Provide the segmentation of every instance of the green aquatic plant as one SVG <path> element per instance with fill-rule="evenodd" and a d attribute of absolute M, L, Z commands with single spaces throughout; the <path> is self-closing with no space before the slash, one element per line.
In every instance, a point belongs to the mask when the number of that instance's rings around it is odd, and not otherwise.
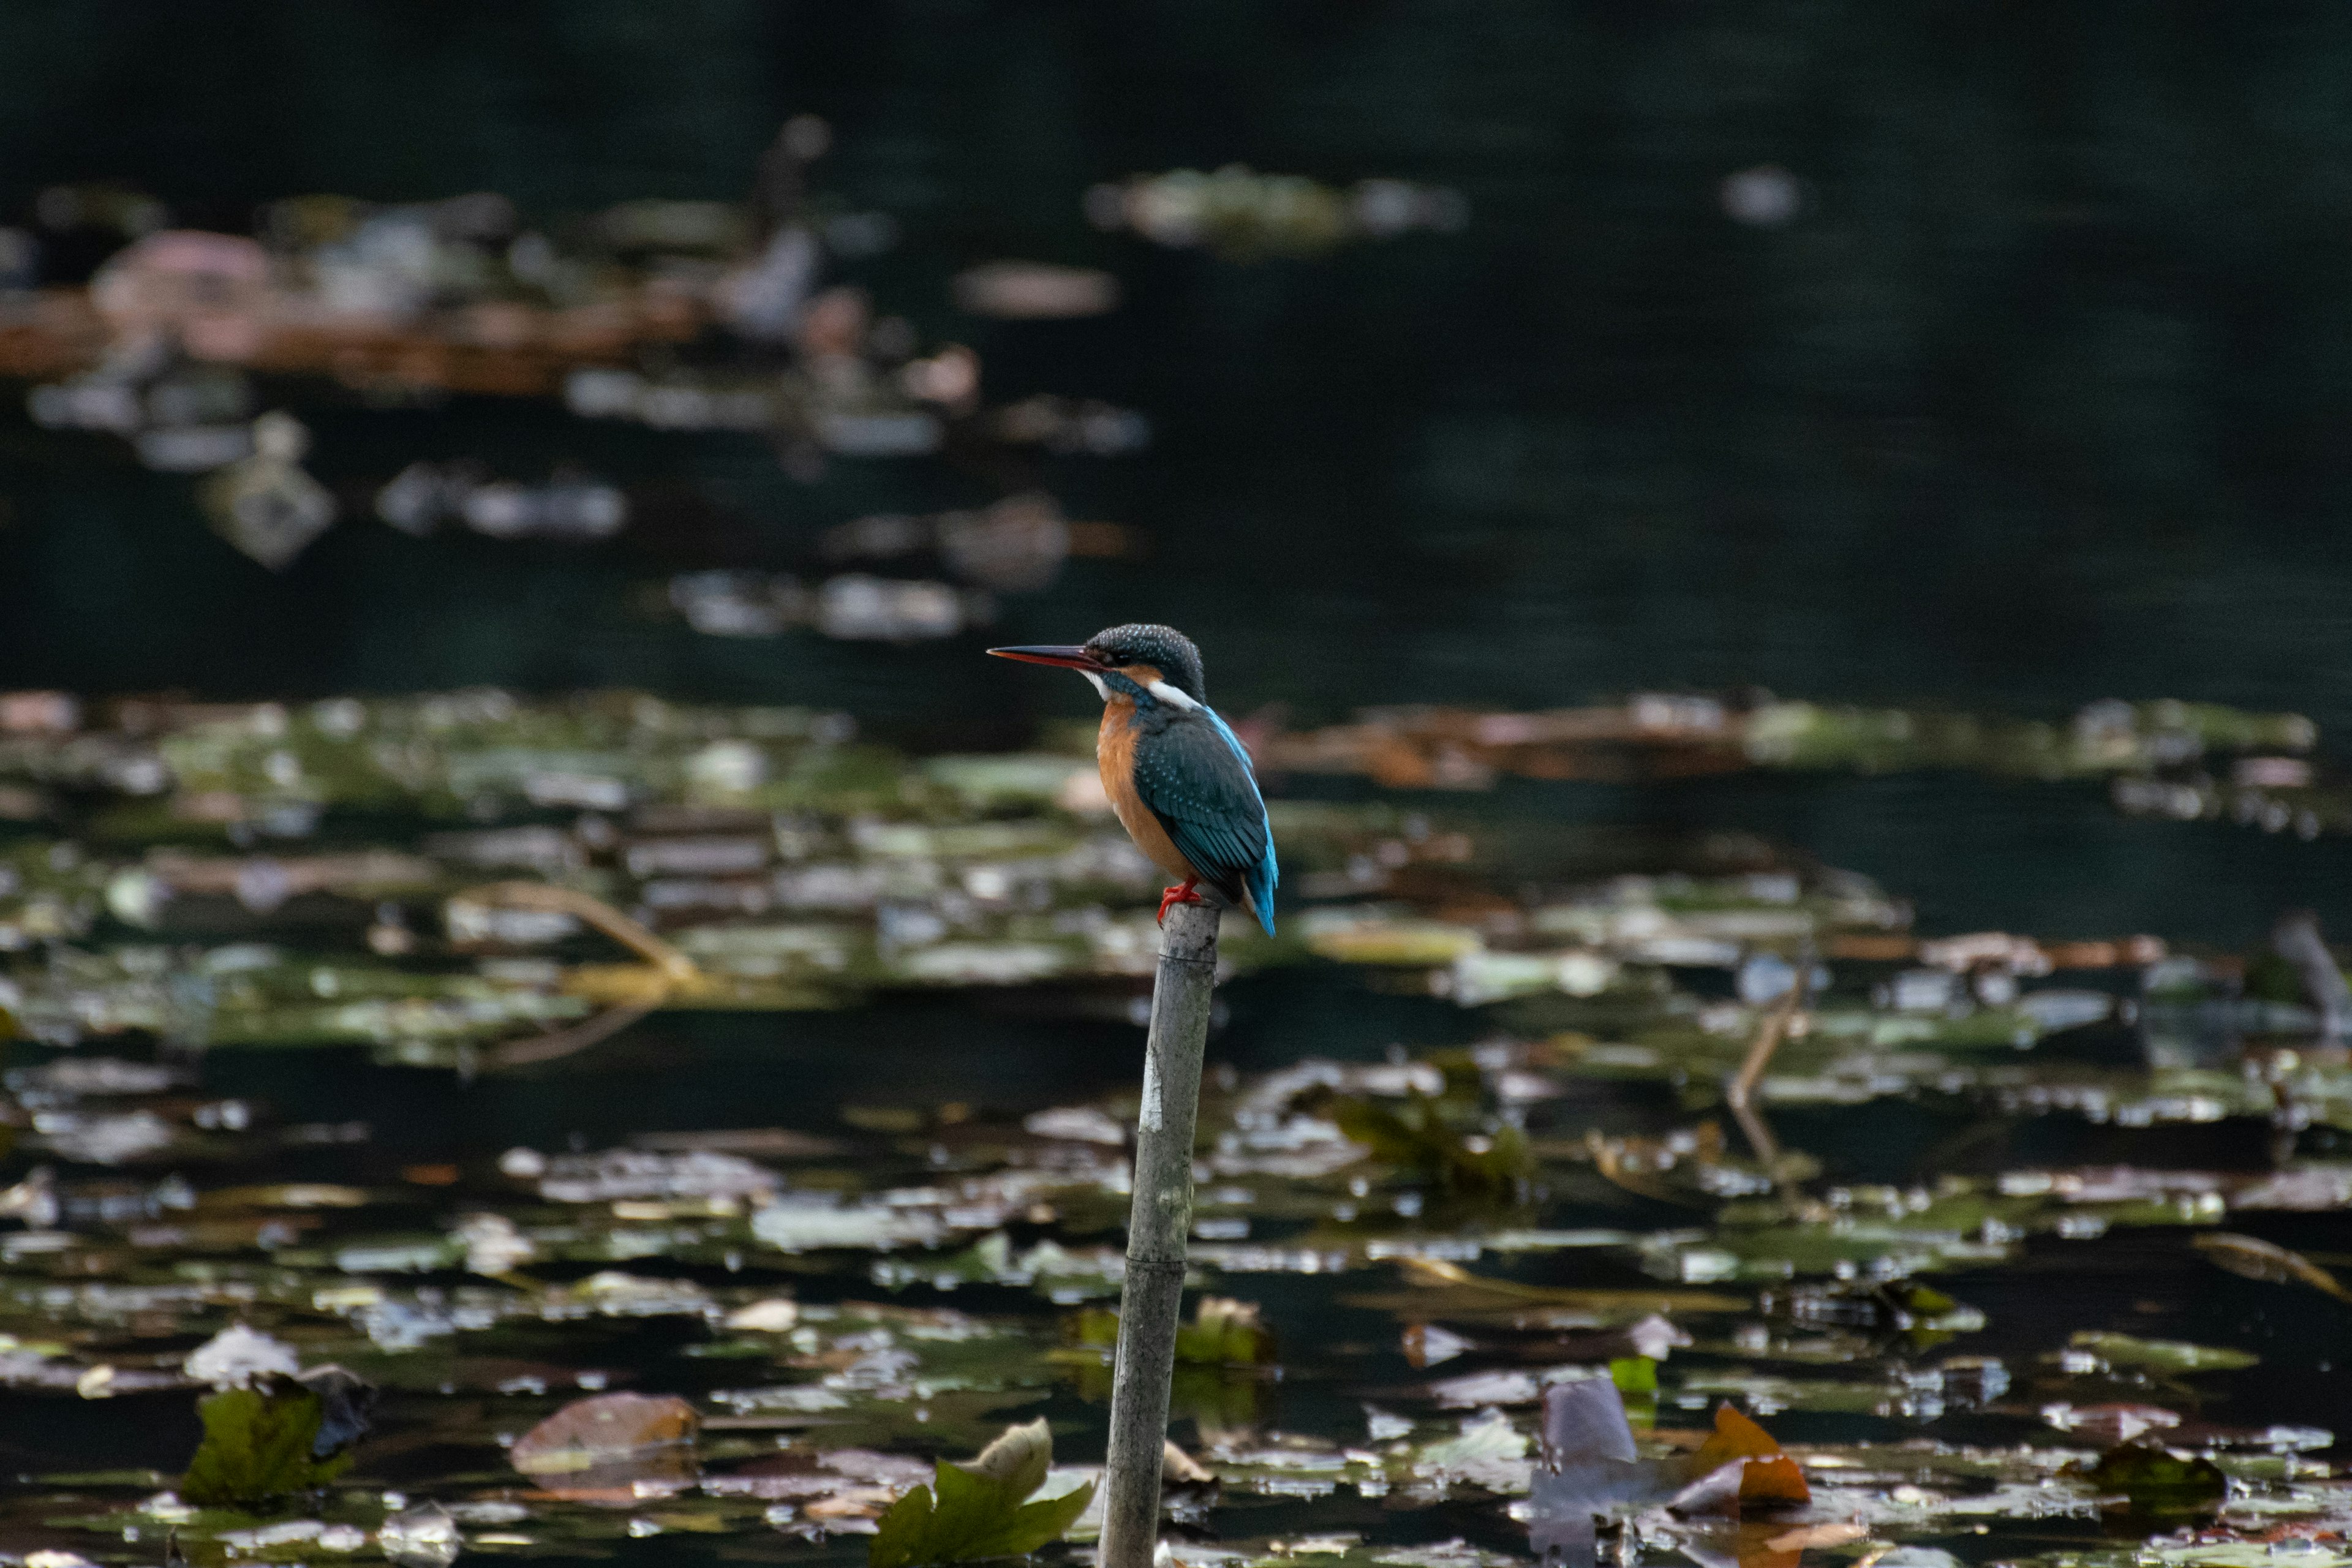
<path fill-rule="evenodd" d="M 1510 1201 L 1521 1196 L 1535 1173 L 1534 1154 L 1522 1129 L 1485 1114 L 1482 1073 L 1464 1052 L 1433 1054 L 1424 1065 L 1437 1069 L 1442 1088 L 1433 1095 L 1416 1085 L 1400 1098 L 1317 1089 L 1303 1097 L 1300 1107 L 1328 1116 L 1349 1140 L 1368 1149 L 1374 1158 L 1425 1182 L 1447 1195 L 1480 1201 Z"/>
<path fill-rule="evenodd" d="M 2222 1469 L 2203 1457 L 2179 1457 L 2154 1443 L 2130 1442 L 2107 1449 L 2084 1475 L 2104 1495 L 2121 1496 L 2133 1513 L 2155 1515 L 2195 1514 L 2208 1512 L 2228 1494 L 2228 1479 Z"/>
<path fill-rule="evenodd" d="M 1096 1485 L 1090 1481 L 1058 1496 L 1030 1501 L 1045 1482 L 1052 1462 L 1051 1436 L 1045 1420 L 1009 1427 L 970 1465 L 938 1461 L 932 1485 L 913 1487 L 881 1516 L 869 1546 L 869 1568 L 909 1568 L 1026 1555 L 1060 1538 L 1091 1502 Z"/>
<path fill-rule="evenodd" d="M 319 1393 L 286 1377 L 269 1377 L 251 1386 L 228 1389 L 205 1397 L 197 1405 L 205 1434 L 178 1489 L 183 1500 L 200 1507 L 250 1508 L 315 1489 L 348 1469 L 352 1457 L 347 1450 L 320 1454 L 321 1430 L 327 1416 L 326 1403 Z"/>
<path fill-rule="evenodd" d="M 2112 1365 L 2169 1372 L 2239 1371 L 2260 1363 L 2261 1357 L 2250 1352 L 2171 1341 L 2143 1339 L 2118 1332 L 2079 1330 L 2068 1342 L 2072 1348 L 2088 1351 Z"/>

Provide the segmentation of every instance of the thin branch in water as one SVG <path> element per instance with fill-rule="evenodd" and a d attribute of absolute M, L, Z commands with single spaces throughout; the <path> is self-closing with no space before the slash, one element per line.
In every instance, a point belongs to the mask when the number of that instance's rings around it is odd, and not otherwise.
<path fill-rule="evenodd" d="M 655 1003 L 617 1005 L 572 1026 L 536 1037 L 504 1041 L 485 1051 L 480 1065 L 484 1070 L 499 1070 L 553 1061 L 602 1043 L 656 1010 Z"/>
<path fill-rule="evenodd" d="M 1780 1182 L 1785 1155 L 1754 1102 L 1756 1089 L 1769 1062 L 1794 1028 L 1809 994 L 1813 956 L 1809 947 L 1799 954 L 1791 987 L 1764 1016 L 1740 1068 L 1726 1086 L 1726 1100 L 1748 1143 L 1775 1182 Z"/>
<path fill-rule="evenodd" d="M 698 966 L 686 953 L 603 900 L 574 889 L 540 882 L 507 881 L 470 889 L 455 896 L 486 904 L 565 913 L 601 931 L 634 952 L 656 967 L 671 985 L 690 985 L 702 980 Z"/>
<path fill-rule="evenodd" d="M 607 935 L 646 960 L 657 975 L 656 992 L 645 1000 L 618 1005 L 573 1026 L 533 1037 L 505 1041 L 485 1051 L 480 1066 L 489 1071 L 551 1062 L 598 1045 L 642 1019 L 667 1001 L 674 991 L 700 984 L 705 976 L 688 955 L 604 901 L 577 890 L 546 883 L 509 881 L 480 886 L 457 895 L 481 903 L 564 913 Z"/>

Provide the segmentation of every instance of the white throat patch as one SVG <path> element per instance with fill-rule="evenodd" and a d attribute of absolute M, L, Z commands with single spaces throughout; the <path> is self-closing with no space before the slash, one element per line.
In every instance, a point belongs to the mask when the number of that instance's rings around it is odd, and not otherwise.
<path fill-rule="evenodd" d="M 1107 701 L 1109 696 L 1109 690 L 1106 683 L 1098 674 L 1090 670 L 1079 671 L 1090 683 L 1103 700 Z"/>
<path fill-rule="evenodd" d="M 1200 705 L 1193 698 L 1162 679 L 1154 679 L 1146 688 L 1156 699 L 1185 711 L 1196 710 Z"/>

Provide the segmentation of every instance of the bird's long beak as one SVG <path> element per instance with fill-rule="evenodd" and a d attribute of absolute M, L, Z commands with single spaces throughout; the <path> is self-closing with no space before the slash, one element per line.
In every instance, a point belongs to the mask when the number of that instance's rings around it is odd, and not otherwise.
<path fill-rule="evenodd" d="M 1079 645 L 1031 645 L 991 648 L 986 651 L 992 656 L 1025 662 L 1086 670 L 1097 670 L 1105 667 Z"/>

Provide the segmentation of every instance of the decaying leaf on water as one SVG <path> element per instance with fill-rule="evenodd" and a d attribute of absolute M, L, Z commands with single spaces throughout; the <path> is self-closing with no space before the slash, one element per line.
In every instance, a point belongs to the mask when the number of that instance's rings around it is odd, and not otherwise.
<path fill-rule="evenodd" d="M 1694 1482 L 1737 1460 L 1745 1462 L 1738 1490 L 1742 1505 L 1795 1505 L 1809 1501 L 1811 1495 L 1802 1471 L 1769 1433 L 1727 1402 L 1717 1406 L 1713 1431 L 1689 1458 L 1686 1475 Z"/>
<path fill-rule="evenodd" d="M 2334 1275 L 2294 1251 L 2256 1237 L 2231 1233 L 2212 1233 L 2196 1237 L 2195 1245 L 2210 1261 L 2233 1274 L 2264 1282 L 2301 1284 L 2351 1303 L 2352 1294 Z"/>
<path fill-rule="evenodd" d="M 694 1445 L 701 1420 L 694 1406 L 677 1396 L 620 1393 L 572 1401 L 517 1438 L 508 1453 L 512 1467 L 553 1494 L 585 1500 L 629 1501 L 665 1488 L 688 1485 L 695 1477 Z"/>
<path fill-rule="evenodd" d="M 1055 1497 L 1029 1501 L 1045 1483 L 1053 1460 L 1050 1431 L 1043 1418 L 1005 1431 L 969 1465 L 939 1461 L 932 1486 L 916 1486 L 882 1515 L 868 1552 L 870 1568 L 907 1568 L 1024 1555 L 1060 1538 L 1093 1500 L 1093 1482 Z"/>

